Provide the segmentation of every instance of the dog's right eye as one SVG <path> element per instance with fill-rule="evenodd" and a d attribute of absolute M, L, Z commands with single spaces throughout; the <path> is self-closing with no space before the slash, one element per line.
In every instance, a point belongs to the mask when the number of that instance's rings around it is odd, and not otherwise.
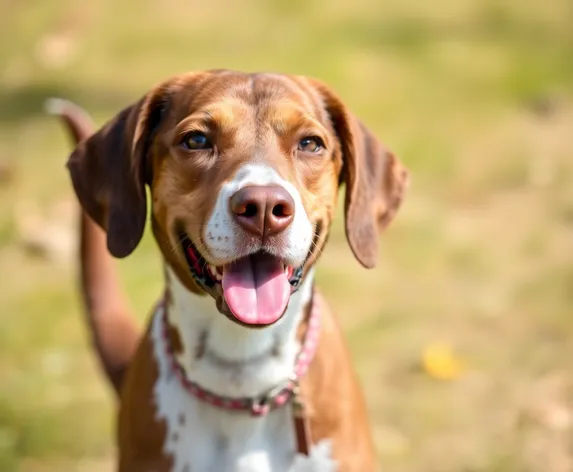
<path fill-rule="evenodd" d="M 188 150 L 201 150 L 210 149 L 213 147 L 206 135 L 200 132 L 192 132 L 185 135 L 181 141 L 181 146 Z"/>

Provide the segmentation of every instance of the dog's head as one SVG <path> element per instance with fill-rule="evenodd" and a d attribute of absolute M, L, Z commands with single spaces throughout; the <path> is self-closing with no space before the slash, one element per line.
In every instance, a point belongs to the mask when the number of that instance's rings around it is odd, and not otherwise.
<path fill-rule="evenodd" d="M 408 178 L 407 170 L 352 114 L 327 86 L 311 78 L 271 74 L 249 74 L 227 71 L 210 71 L 177 76 L 160 84 L 77 147 L 68 163 L 76 194 L 87 213 L 107 231 L 108 250 L 116 257 L 126 257 L 136 248 L 144 232 L 147 210 L 145 185 L 150 186 L 153 231 L 165 259 L 189 290 L 213 296 L 220 311 L 239 323 L 252 326 L 270 325 L 284 314 L 292 292 L 318 258 L 324 246 L 334 212 L 339 185 L 346 183 L 345 220 L 347 240 L 358 261 L 368 269 L 376 264 L 379 231 L 392 220 L 401 203 Z"/>

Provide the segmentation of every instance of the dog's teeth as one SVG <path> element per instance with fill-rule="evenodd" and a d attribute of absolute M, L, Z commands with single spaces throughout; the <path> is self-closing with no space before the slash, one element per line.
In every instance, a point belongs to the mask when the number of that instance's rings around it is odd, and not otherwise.
<path fill-rule="evenodd" d="M 220 271 L 216 266 L 209 264 L 209 270 L 211 274 L 217 281 L 221 281 L 222 279 L 222 275 Z"/>

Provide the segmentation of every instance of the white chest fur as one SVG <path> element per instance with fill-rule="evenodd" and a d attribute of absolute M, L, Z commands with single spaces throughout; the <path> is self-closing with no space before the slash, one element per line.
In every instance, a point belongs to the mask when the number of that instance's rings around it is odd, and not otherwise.
<path fill-rule="evenodd" d="M 171 370 L 162 333 L 161 316 L 153 316 L 151 334 L 155 356 L 159 369 L 159 375 L 154 391 L 159 419 L 166 420 L 167 432 L 164 452 L 173 456 L 173 472 L 268 472 L 327 471 L 336 470 L 330 456 L 329 442 L 323 442 L 314 447 L 309 458 L 296 456 L 291 406 L 287 405 L 260 418 L 254 418 L 243 412 L 232 412 L 213 407 L 190 395 Z M 222 396 L 237 397 L 259 395 L 287 379 L 293 370 L 295 359 L 299 346 L 296 336 L 296 328 L 301 318 L 304 307 L 310 299 L 313 274 L 309 274 L 297 293 L 293 295 L 283 319 L 274 326 L 261 330 L 249 330 L 237 325 L 216 312 L 213 301 L 188 292 L 179 282 L 174 274 L 168 271 L 168 282 L 172 291 L 173 303 L 168 309 L 170 322 L 177 326 L 183 342 L 183 352 L 178 358 L 190 379 L 207 389 Z M 200 342 L 204 343 L 204 355 L 198 358 L 192 354 Z"/>

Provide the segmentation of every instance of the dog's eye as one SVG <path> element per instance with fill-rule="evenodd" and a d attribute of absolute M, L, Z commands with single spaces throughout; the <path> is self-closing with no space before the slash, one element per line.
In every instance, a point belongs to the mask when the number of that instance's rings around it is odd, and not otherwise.
<path fill-rule="evenodd" d="M 213 147 L 211 143 L 205 134 L 198 132 L 191 132 L 184 136 L 181 142 L 181 146 L 189 150 L 199 150 L 210 149 Z"/>
<path fill-rule="evenodd" d="M 305 152 L 316 153 L 321 150 L 325 146 L 320 138 L 315 136 L 306 137 L 301 140 L 298 145 L 298 150 Z"/>

